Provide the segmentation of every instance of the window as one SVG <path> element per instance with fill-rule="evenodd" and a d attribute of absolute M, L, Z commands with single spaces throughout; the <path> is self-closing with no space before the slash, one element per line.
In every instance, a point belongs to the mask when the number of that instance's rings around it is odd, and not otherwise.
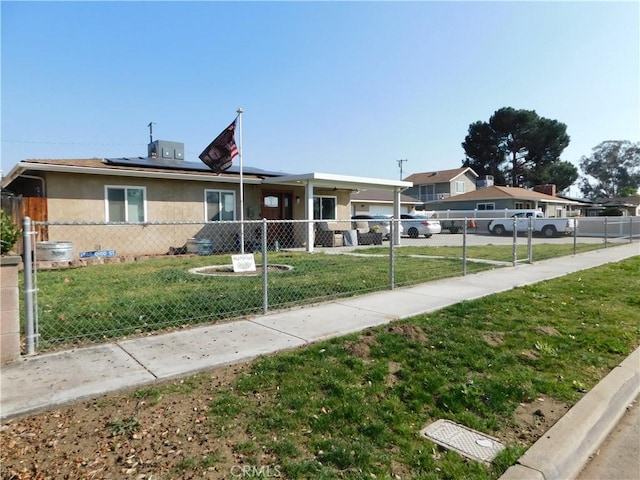
<path fill-rule="evenodd" d="M 274 195 L 264 196 L 264 203 L 265 207 L 276 208 L 280 207 L 279 206 L 279 197 Z"/>
<path fill-rule="evenodd" d="M 528 202 L 515 202 L 514 204 L 514 208 L 517 209 L 533 209 L 535 208 L 534 203 L 526 201 Z"/>
<path fill-rule="evenodd" d="M 477 210 L 495 210 L 495 203 L 478 203 L 476 207 Z"/>
<path fill-rule="evenodd" d="M 231 221 L 235 220 L 235 191 L 205 190 L 206 217 L 206 221 Z"/>
<path fill-rule="evenodd" d="M 419 200 L 423 202 L 434 200 L 436 199 L 435 194 L 435 189 L 434 185 L 418 185 L 419 195 Z"/>
<path fill-rule="evenodd" d="M 332 220 L 336 219 L 337 197 L 322 197 L 318 196 L 313 198 L 314 214 L 314 220 Z"/>
<path fill-rule="evenodd" d="M 145 208 L 146 189 L 143 187 L 136 187 L 106 186 L 106 218 L 107 222 L 113 222 L 134 223 L 145 222 L 146 215 Z"/>
<path fill-rule="evenodd" d="M 455 190 L 457 194 L 460 194 L 465 193 L 465 182 L 463 181 L 456 181 L 455 184 Z"/>

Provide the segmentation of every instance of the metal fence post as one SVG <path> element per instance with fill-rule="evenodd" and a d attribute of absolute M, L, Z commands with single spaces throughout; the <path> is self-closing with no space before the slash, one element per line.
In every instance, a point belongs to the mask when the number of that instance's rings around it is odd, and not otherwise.
<path fill-rule="evenodd" d="M 632 243 L 633 241 L 633 217 L 631 216 L 629 216 L 629 243 Z"/>
<path fill-rule="evenodd" d="M 463 256 L 462 254 L 463 260 L 463 276 L 466 276 L 467 272 L 467 244 L 466 246 L 467 238 L 467 219 L 465 216 L 464 220 L 463 229 Z"/>
<path fill-rule="evenodd" d="M 527 249 L 528 263 L 533 263 L 532 239 L 533 233 L 533 217 L 529 216 L 531 217 L 528 217 L 528 228 Z"/>
<path fill-rule="evenodd" d="M 263 218 L 262 227 L 262 243 L 261 247 L 262 251 L 262 271 L 263 275 L 262 280 L 263 308 L 263 312 L 265 315 L 268 311 L 268 281 L 267 274 L 268 270 L 267 247 L 268 242 L 267 235 L 267 222 L 266 218 Z"/>
<path fill-rule="evenodd" d="M 389 252 L 390 264 L 389 269 L 390 267 L 390 289 L 393 290 L 395 286 L 395 260 L 394 241 L 395 223 L 393 218 L 390 223 L 389 246 L 390 251 Z"/>
<path fill-rule="evenodd" d="M 577 251 L 577 236 L 579 225 L 579 224 L 578 220 L 574 218 L 573 220 L 574 224 L 573 237 L 573 254 L 576 255 Z"/>
<path fill-rule="evenodd" d="M 512 260 L 513 266 L 516 266 L 517 262 L 517 217 L 513 217 L 513 243 Z"/>
<path fill-rule="evenodd" d="M 32 274 L 33 270 L 32 253 L 32 241 L 31 237 L 36 233 L 31 230 L 31 220 L 27 215 L 23 219 L 23 245 L 24 283 L 25 325 L 26 347 L 27 355 L 33 355 L 35 352 L 35 337 L 34 314 L 34 305 L 33 298 L 35 290 L 33 287 L 33 278 Z"/>
<path fill-rule="evenodd" d="M 605 216 L 604 221 L 604 243 L 605 249 L 608 245 L 608 217 Z"/>

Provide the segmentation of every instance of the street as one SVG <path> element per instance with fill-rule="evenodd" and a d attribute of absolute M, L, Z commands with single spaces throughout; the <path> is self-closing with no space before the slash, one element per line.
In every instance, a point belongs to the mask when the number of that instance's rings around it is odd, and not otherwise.
<path fill-rule="evenodd" d="M 640 399 L 637 398 L 598 450 L 592 457 L 589 462 L 576 480 L 640 480 Z"/>

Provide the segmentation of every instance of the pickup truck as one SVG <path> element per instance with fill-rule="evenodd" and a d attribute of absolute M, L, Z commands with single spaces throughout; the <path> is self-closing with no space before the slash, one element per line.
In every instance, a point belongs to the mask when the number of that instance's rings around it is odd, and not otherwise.
<path fill-rule="evenodd" d="M 577 226 L 577 220 L 570 218 L 545 218 L 539 211 L 534 214 L 529 212 L 525 213 L 515 213 L 511 218 L 499 219 L 494 219 L 489 222 L 488 227 L 489 232 L 496 235 L 502 235 L 513 232 L 514 218 L 516 219 L 516 226 L 517 232 L 526 232 L 529 227 L 529 218 L 532 217 L 531 221 L 533 233 L 541 234 L 545 237 L 549 238 L 564 235 L 572 234 L 575 230 Z"/>

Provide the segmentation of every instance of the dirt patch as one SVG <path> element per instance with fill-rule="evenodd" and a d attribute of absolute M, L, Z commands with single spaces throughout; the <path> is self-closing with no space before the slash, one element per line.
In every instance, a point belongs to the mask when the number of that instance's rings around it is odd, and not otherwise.
<path fill-rule="evenodd" d="M 388 374 L 386 377 L 386 385 L 390 387 L 394 385 L 400 381 L 396 375 L 402 368 L 401 364 L 397 362 L 389 362 L 388 367 Z"/>
<path fill-rule="evenodd" d="M 255 265 L 256 269 L 251 271 L 234 271 L 233 265 L 218 265 L 220 266 L 215 266 L 195 268 L 190 270 L 190 273 L 206 276 L 251 276 L 262 275 L 263 271 L 262 265 Z M 290 271 L 294 267 L 287 265 L 267 265 L 267 273 L 280 273 Z"/>
<path fill-rule="evenodd" d="M 79 479 L 92 478 L 98 479 L 115 478 L 148 479 L 168 478 L 201 479 L 229 478 L 232 467 L 243 464 L 242 453 L 238 449 L 239 438 L 228 439 L 211 434 L 207 418 L 210 404 L 215 397 L 217 389 L 225 387 L 235 380 L 246 369 L 243 364 L 216 369 L 199 376 L 166 384 L 139 389 L 151 394 L 134 396 L 132 391 L 114 394 L 60 408 L 53 411 L 8 421 L 0 427 L 0 459 L 3 480 L 37 480 L 67 478 Z"/>
<path fill-rule="evenodd" d="M 418 326 L 406 323 L 393 323 L 388 327 L 388 331 L 402 336 L 407 338 L 407 339 L 421 343 L 428 343 L 428 338 L 423 329 Z"/>
<path fill-rule="evenodd" d="M 539 353 L 533 350 L 523 350 L 521 353 L 521 355 L 528 359 L 533 360 L 535 360 L 539 358 L 540 357 Z"/>
<path fill-rule="evenodd" d="M 542 396 L 529 403 L 523 403 L 519 405 L 514 414 L 512 426 L 501 430 L 498 434 L 499 438 L 509 444 L 516 444 L 529 445 L 535 442 L 569 410 L 570 405 L 550 397 Z"/>
<path fill-rule="evenodd" d="M 542 326 L 535 328 L 536 332 L 546 335 L 554 336 L 558 336 L 561 334 L 553 327 L 543 327 Z"/>
<path fill-rule="evenodd" d="M 504 339 L 504 333 L 498 332 L 490 332 L 482 335 L 482 337 L 485 341 L 485 342 L 491 346 L 497 346 L 503 343 Z"/>
<path fill-rule="evenodd" d="M 370 359 L 370 347 L 368 344 L 361 342 L 354 342 L 345 346 L 348 351 L 355 357 L 363 359 Z"/>
<path fill-rule="evenodd" d="M 375 336 L 366 334 L 360 336 L 357 341 L 351 341 L 345 343 L 345 349 L 353 355 L 358 358 L 362 359 L 367 360 L 371 359 L 371 347 L 377 343 Z"/>

